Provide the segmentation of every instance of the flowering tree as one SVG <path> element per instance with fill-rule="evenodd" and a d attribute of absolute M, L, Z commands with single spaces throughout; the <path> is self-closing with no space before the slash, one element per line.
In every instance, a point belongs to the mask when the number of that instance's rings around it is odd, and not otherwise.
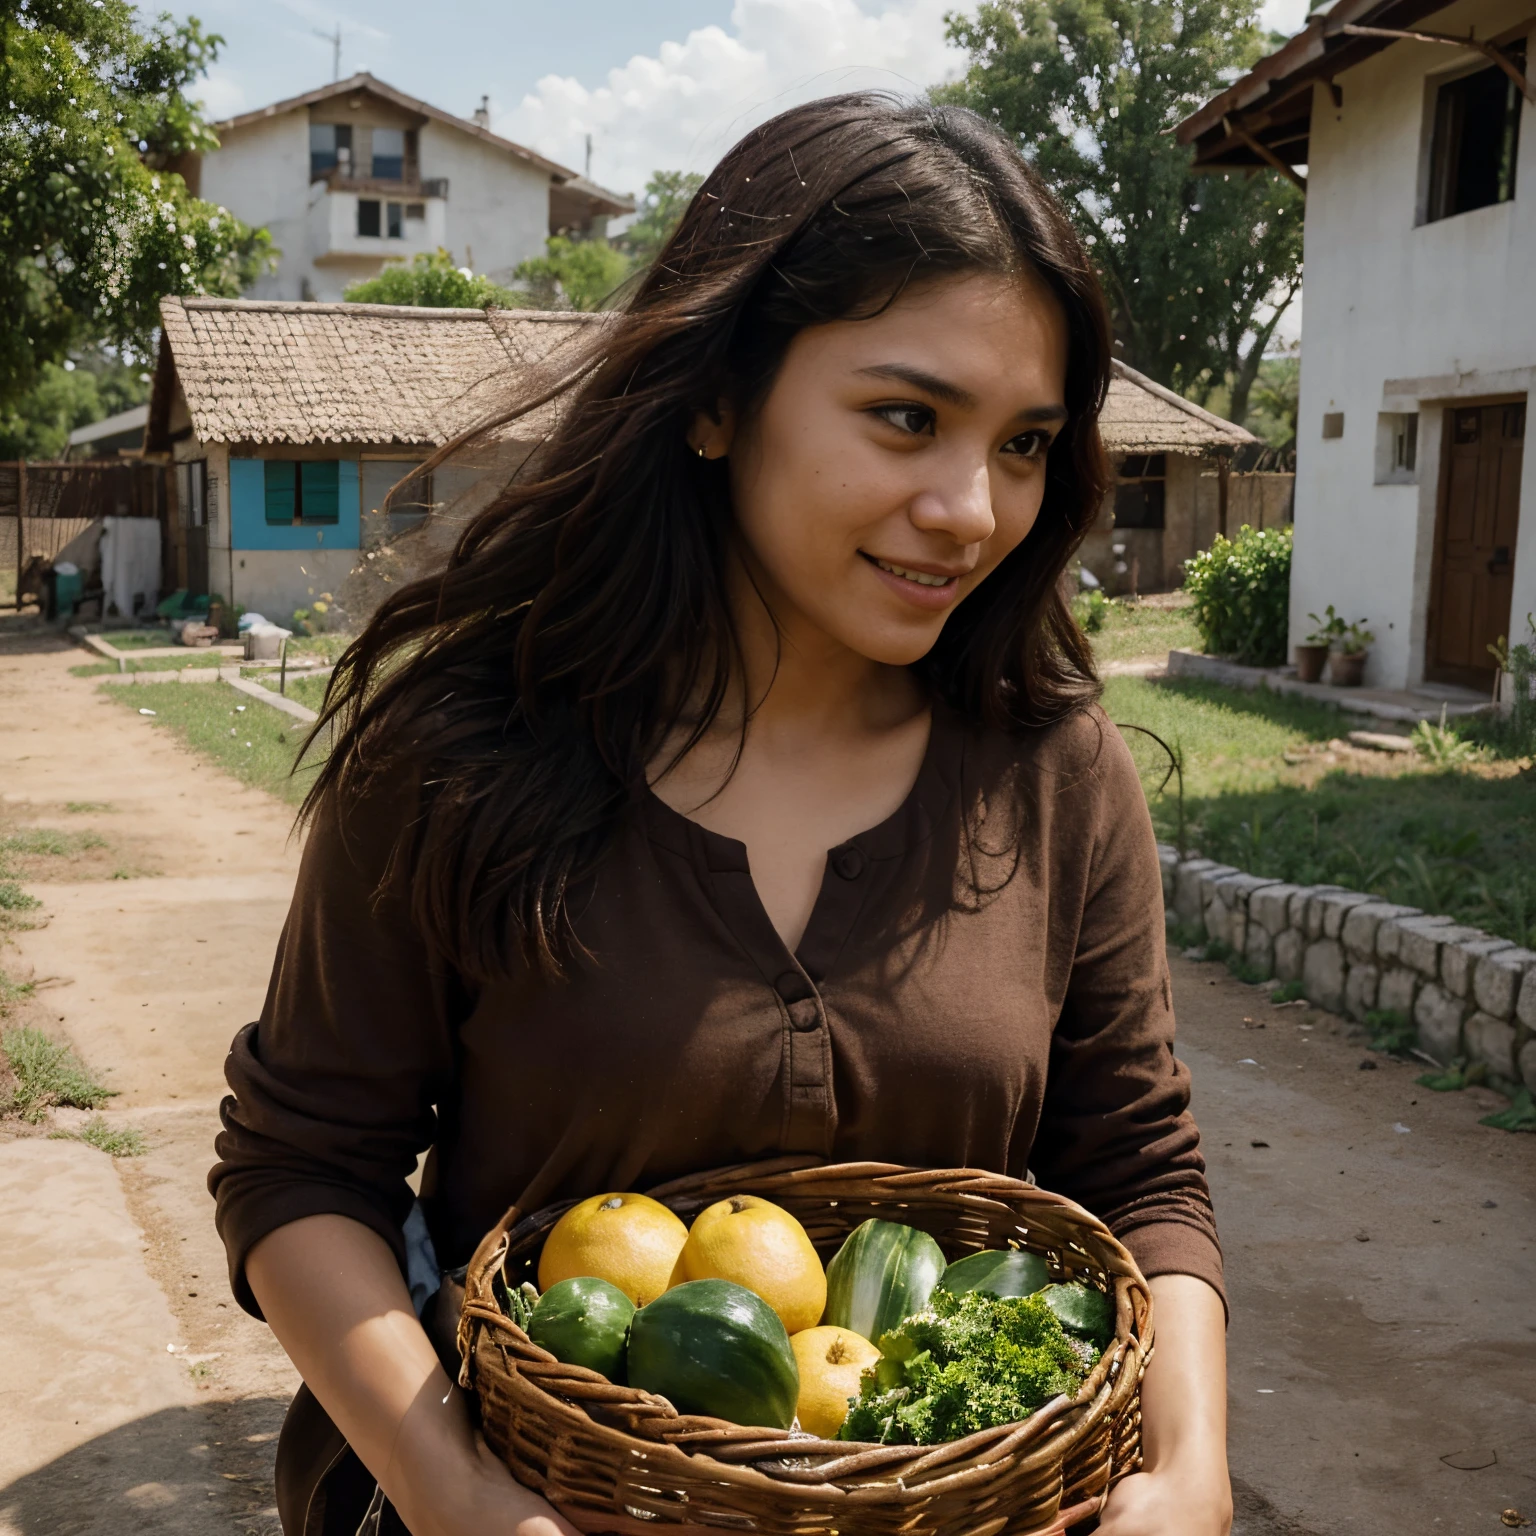
<path fill-rule="evenodd" d="M 144 29 L 127 0 L 11 0 L 0 12 L 0 305 L 0 405 L 16 398 L 44 368 L 73 349 L 98 340 L 146 357 L 158 324 L 158 300 L 167 294 L 235 294 L 272 259 L 266 231 L 253 231 L 222 209 L 192 197 L 176 168 L 185 158 L 217 145 L 186 90 L 214 58 L 221 40 L 205 33 L 196 19 L 174 24 L 168 16 Z"/>

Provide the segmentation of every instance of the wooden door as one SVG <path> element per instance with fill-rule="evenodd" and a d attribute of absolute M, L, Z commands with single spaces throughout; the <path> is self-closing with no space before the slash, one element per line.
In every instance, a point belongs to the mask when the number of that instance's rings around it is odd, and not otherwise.
<path fill-rule="evenodd" d="M 1490 680 L 1496 663 L 1487 648 L 1509 633 L 1526 406 L 1522 402 L 1454 407 L 1445 412 L 1443 459 L 1430 619 L 1430 671 L 1444 679 L 1477 682 Z"/>

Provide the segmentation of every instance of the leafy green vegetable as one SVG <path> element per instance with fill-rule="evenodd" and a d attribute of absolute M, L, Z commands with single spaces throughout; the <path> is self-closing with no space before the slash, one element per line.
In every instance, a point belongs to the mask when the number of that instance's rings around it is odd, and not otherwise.
<path fill-rule="evenodd" d="M 878 1340 L 883 1358 L 862 1376 L 860 1397 L 853 1402 L 839 1437 L 848 1441 L 933 1444 L 956 1439 L 983 1429 L 1019 1421 L 1059 1395 L 1074 1396 L 1101 1353 L 1092 1343 L 1070 1337 L 1041 1295 L 1001 1299 L 979 1291 L 957 1297 L 941 1290 L 934 1293 L 928 1309 L 908 1319 Z"/>

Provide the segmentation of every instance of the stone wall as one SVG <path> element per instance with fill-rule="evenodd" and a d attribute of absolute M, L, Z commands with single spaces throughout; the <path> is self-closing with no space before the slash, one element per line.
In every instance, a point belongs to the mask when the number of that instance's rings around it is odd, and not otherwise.
<path fill-rule="evenodd" d="M 1333 885 L 1300 886 L 1255 876 L 1199 856 L 1181 860 L 1175 848 L 1160 846 L 1167 920 L 1224 943 L 1245 960 L 1253 977 L 1300 983 L 1312 1004 L 1362 1022 L 1372 1010 L 1395 1011 L 1414 1022 L 1421 1050 L 1444 1065 L 1462 1056 L 1510 1085 L 1523 1083 L 1536 1093 L 1536 952 L 1442 917 Z"/>

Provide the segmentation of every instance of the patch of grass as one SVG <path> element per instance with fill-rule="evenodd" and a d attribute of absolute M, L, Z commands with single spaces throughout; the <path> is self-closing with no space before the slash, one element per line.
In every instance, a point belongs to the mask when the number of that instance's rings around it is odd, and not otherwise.
<path fill-rule="evenodd" d="M 1305 999 L 1306 994 L 1304 984 L 1301 980 L 1297 979 L 1285 983 L 1273 990 L 1270 995 L 1270 1002 L 1278 1005 Z"/>
<path fill-rule="evenodd" d="M 65 802 L 64 809 L 68 812 L 74 814 L 103 813 L 115 811 L 115 807 L 110 802 L 78 801 Z"/>
<path fill-rule="evenodd" d="M 1528 1088 L 1522 1088 L 1514 1096 L 1508 1109 L 1481 1117 L 1479 1124 L 1506 1131 L 1536 1133 L 1536 1099 Z"/>
<path fill-rule="evenodd" d="M 177 672 L 191 668 L 215 668 L 230 660 L 213 650 L 189 650 L 185 656 L 165 657 L 150 657 L 135 661 L 130 659 L 120 667 L 116 661 L 105 660 L 77 665 L 70 668 L 71 676 L 88 677 L 110 674 L 152 672 Z"/>
<path fill-rule="evenodd" d="M 120 651 L 161 647 L 175 644 L 175 636 L 168 626 L 164 628 L 115 630 L 101 633 L 98 638 Z"/>
<path fill-rule="evenodd" d="M 102 1116 L 96 1115 L 77 1131 L 57 1130 L 49 1133 L 49 1139 L 78 1141 L 94 1147 L 114 1158 L 145 1156 L 150 1147 L 143 1132 L 134 1127 L 112 1127 Z"/>
<path fill-rule="evenodd" d="M 1103 700 L 1112 720 L 1153 730 L 1181 754 L 1184 767 L 1185 846 L 1254 874 L 1305 884 L 1334 883 L 1452 917 L 1525 945 L 1536 941 L 1536 800 L 1528 774 L 1485 762 L 1437 768 L 1414 756 L 1367 757 L 1330 769 L 1305 755 L 1346 730 L 1345 719 L 1324 705 L 1258 690 L 1252 694 L 1206 682 L 1163 684 L 1123 677 L 1108 679 Z M 1126 736 L 1149 794 L 1154 823 L 1164 840 L 1178 842 L 1179 810 L 1174 783 L 1157 793 L 1167 769 L 1166 755 L 1134 731 Z"/>
<path fill-rule="evenodd" d="M 42 902 L 23 890 L 19 884 L 12 880 L 0 880 L 0 913 L 8 913 L 32 910 L 40 906 Z"/>
<path fill-rule="evenodd" d="M 285 696 L 317 712 L 322 708 L 330 678 L 290 673 L 287 678 Z M 274 693 L 278 692 L 278 673 L 266 673 L 253 679 Z"/>
<path fill-rule="evenodd" d="M 106 846 L 106 839 L 94 832 L 70 832 L 44 827 L 29 827 L 0 837 L 0 860 L 10 856 L 36 856 L 67 857 L 77 853 Z"/>
<path fill-rule="evenodd" d="M 22 1026 L 0 1033 L 0 1047 L 17 1085 L 0 1104 L 0 1113 L 14 1113 L 29 1123 L 38 1123 L 50 1108 L 57 1106 L 100 1109 L 114 1093 L 92 1078 L 71 1047 L 52 1039 L 35 1027 Z"/>
<path fill-rule="evenodd" d="M 1405 1054 L 1417 1042 L 1417 1032 L 1412 1022 L 1400 1010 L 1374 1010 L 1367 1013 L 1364 1021 L 1370 1033 L 1369 1045 L 1371 1049 L 1395 1055 Z"/>
<path fill-rule="evenodd" d="M 1179 593 L 1138 600 L 1122 598 L 1107 601 L 1100 623 L 1091 636 L 1096 659 L 1101 663 L 1141 657 L 1165 656 L 1170 649 L 1203 649 L 1202 642 L 1194 624 L 1190 600 L 1186 594 Z"/>
<path fill-rule="evenodd" d="M 322 658 L 327 662 L 335 662 L 355 637 L 342 633 L 323 633 L 318 635 L 294 635 L 287 643 L 287 653 L 290 658 L 301 655 Z"/>
<path fill-rule="evenodd" d="M 1468 1065 L 1464 1058 L 1458 1058 L 1447 1071 L 1436 1073 L 1423 1073 L 1415 1080 L 1418 1085 L 1437 1092 L 1461 1091 L 1467 1087 L 1485 1082 L 1487 1077 L 1486 1066 L 1481 1062 Z"/>
<path fill-rule="evenodd" d="M 1203 925 L 1178 921 L 1168 927 L 1166 933 L 1167 948 L 1181 950 L 1194 947 L 1203 943 L 1205 937 Z"/>
<path fill-rule="evenodd" d="M 109 688 L 104 691 L 130 709 L 151 708 L 156 712 L 149 724 L 170 732 L 243 783 L 265 790 L 292 804 L 302 800 L 318 764 L 308 761 L 294 772 L 295 762 L 307 732 L 304 724 L 245 697 L 224 682 L 194 687 L 148 684 L 126 689 Z"/>

